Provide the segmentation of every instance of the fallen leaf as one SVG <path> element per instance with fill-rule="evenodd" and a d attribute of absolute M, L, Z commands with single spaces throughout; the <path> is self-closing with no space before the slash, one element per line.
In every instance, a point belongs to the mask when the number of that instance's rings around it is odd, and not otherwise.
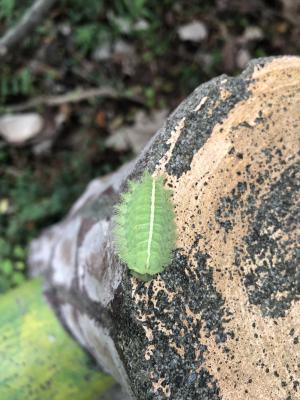
<path fill-rule="evenodd" d="M 100 47 L 96 48 L 93 54 L 93 59 L 96 61 L 106 61 L 111 60 L 115 63 L 120 64 L 124 73 L 128 75 L 132 75 L 134 73 L 135 67 L 137 63 L 137 56 L 135 51 L 135 47 L 129 42 L 124 40 L 118 40 L 111 44 L 105 43 Z"/>
<path fill-rule="evenodd" d="M 299 26 L 300 16 L 300 0 L 281 0 L 283 11 L 283 16 L 294 25 Z"/>
<path fill-rule="evenodd" d="M 110 11 L 110 12 L 107 13 L 107 16 L 110 21 L 120 33 L 125 34 L 130 34 L 132 30 L 132 21 L 128 18 L 115 15 L 114 13 Z"/>
<path fill-rule="evenodd" d="M 235 68 L 236 58 L 237 49 L 235 39 L 229 36 L 224 45 L 221 53 L 222 55 L 223 69 L 225 72 L 229 72 L 233 70 Z"/>
<path fill-rule="evenodd" d="M 237 54 L 236 59 L 236 63 L 239 69 L 244 69 L 250 60 L 251 59 L 251 55 L 249 51 L 246 49 L 240 49 Z"/>
<path fill-rule="evenodd" d="M 92 56 L 95 61 L 106 61 L 110 59 L 112 55 L 113 52 L 111 43 L 108 42 L 104 43 L 95 49 Z"/>
<path fill-rule="evenodd" d="M 237 42 L 241 44 L 246 44 L 250 42 L 253 42 L 262 40 L 264 37 L 264 33 L 260 27 L 256 26 L 248 26 L 244 31 L 242 35 L 238 39 L 237 37 Z"/>
<path fill-rule="evenodd" d="M 149 23 L 145 20 L 143 19 L 141 19 L 137 21 L 134 25 L 134 30 L 137 31 L 144 31 L 148 29 L 149 29 Z"/>
<path fill-rule="evenodd" d="M 6 115 L 0 118 L 0 134 L 8 143 L 15 144 L 22 144 L 27 141 L 37 136 L 42 129 L 44 124 L 44 120 L 39 114 L 35 113 L 25 113 L 23 114 L 14 114 Z"/>
<path fill-rule="evenodd" d="M 106 116 L 105 112 L 101 111 L 99 111 L 96 115 L 95 121 L 96 125 L 100 128 L 105 128 L 106 124 Z"/>
<path fill-rule="evenodd" d="M 178 28 L 177 32 L 179 36 L 180 39 L 184 41 L 188 41 L 197 42 L 202 41 L 207 38 L 208 34 L 207 28 L 205 24 L 203 22 L 199 21 L 194 21 L 190 23 L 189 23 Z"/>
<path fill-rule="evenodd" d="M 122 127 L 116 130 L 106 141 L 107 146 L 114 149 L 118 151 L 123 151 L 132 149 L 136 155 L 143 149 L 146 144 L 154 134 L 163 124 L 166 118 L 167 114 L 167 110 L 160 110 L 150 114 L 150 115 L 142 111 L 137 112 L 135 118 L 135 122 L 132 126 L 128 126 Z"/>

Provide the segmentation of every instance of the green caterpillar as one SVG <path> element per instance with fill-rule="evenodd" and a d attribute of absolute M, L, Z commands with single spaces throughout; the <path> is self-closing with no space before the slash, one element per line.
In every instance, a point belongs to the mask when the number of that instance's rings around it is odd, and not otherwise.
<path fill-rule="evenodd" d="M 154 275 L 163 271 L 170 263 L 172 259 L 172 251 L 175 247 L 176 236 L 174 208 L 171 199 L 171 191 L 166 189 L 163 184 L 163 177 L 154 178 L 146 171 L 139 182 L 131 181 L 128 184 L 129 190 L 125 193 L 121 195 L 122 202 L 115 207 L 114 232 L 117 253 L 121 260 L 126 263 L 133 274 L 143 280 L 147 281 Z"/>

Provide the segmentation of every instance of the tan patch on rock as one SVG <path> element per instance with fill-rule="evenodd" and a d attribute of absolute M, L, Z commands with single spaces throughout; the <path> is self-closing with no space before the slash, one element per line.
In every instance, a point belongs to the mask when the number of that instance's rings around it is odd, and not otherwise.
<path fill-rule="evenodd" d="M 195 111 L 199 111 L 203 106 L 206 102 L 208 98 L 206 95 L 205 98 L 204 96 L 194 110 Z"/>
<path fill-rule="evenodd" d="M 160 377 L 156 383 L 153 379 L 153 383 L 152 385 L 154 394 L 155 393 L 162 392 L 166 397 L 167 398 L 171 397 L 170 396 L 170 389 L 168 385 L 166 385 L 165 380 L 166 379 L 161 378 Z"/>
<path fill-rule="evenodd" d="M 152 355 L 153 355 L 153 351 L 155 350 L 155 346 L 153 345 L 149 345 L 146 350 L 145 354 L 145 358 L 146 360 L 150 360 Z"/>
<path fill-rule="evenodd" d="M 166 144 L 170 144 L 170 147 L 163 157 L 160 162 L 161 165 L 165 165 L 167 162 L 171 157 L 176 143 L 185 124 L 185 118 L 182 118 L 177 124 L 176 128 L 172 131 L 169 139 Z M 153 176 L 157 176 L 161 174 L 154 172 Z M 158 171 L 162 168 L 157 168 L 156 172 L 157 171 Z"/>

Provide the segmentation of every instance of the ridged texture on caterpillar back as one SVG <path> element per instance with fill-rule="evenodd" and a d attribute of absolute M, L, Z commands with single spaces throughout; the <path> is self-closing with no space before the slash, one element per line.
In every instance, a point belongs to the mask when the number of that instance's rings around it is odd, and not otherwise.
<path fill-rule="evenodd" d="M 115 225 L 114 236 L 115 234 L 117 252 L 122 261 L 126 263 L 130 269 L 141 275 L 153 275 L 162 271 L 171 261 L 172 250 L 174 249 L 176 237 L 173 205 L 170 198 L 171 194 L 170 190 L 165 189 L 163 185 L 163 177 L 152 178 L 149 173 L 145 173 L 140 182 L 129 182 L 129 188 L 128 192 L 122 195 L 122 203 L 116 207 Z"/>

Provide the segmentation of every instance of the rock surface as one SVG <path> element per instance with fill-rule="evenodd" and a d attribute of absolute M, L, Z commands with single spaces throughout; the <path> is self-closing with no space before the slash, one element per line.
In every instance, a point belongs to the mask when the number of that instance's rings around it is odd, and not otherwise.
<path fill-rule="evenodd" d="M 234 78 L 223 75 L 199 87 L 172 114 L 141 155 L 138 161 L 108 178 L 95 181 L 73 208 L 64 221 L 48 230 L 32 244 L 30 262 L 33 274 L 44 274 L 46 295 L 62 322 L 80 343 L 90 351 L 107 372 L 112 373 L 133 399 L 214 400 L 295 400 L 300 394 L 300 284 L 299 255 L 296 247 L 299 189 L 300 75 L 300 57 L 280 57 L 254 60 L 240 76 Z M 155 175 L 164 174 L 174 196 L 177 230 L 177 246 L 172 263 L 167 270 L 147 283 L 139 281 L 130 275 L 125 265 L 121 265 L 114 253 L 111 232 L 112 205 L 117 201 L 125 178 L 138 179 L 146 168 Z"/>

